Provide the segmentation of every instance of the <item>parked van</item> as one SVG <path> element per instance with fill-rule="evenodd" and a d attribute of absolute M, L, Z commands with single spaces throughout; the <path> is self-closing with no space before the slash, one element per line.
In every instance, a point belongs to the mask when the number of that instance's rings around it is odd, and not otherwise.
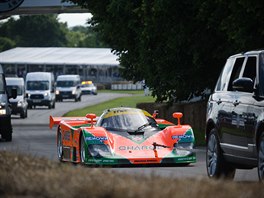
<path fill-rule="evenodd" d="M 81 95 L 80 80 L 80 76 L 78 75 L 61 75 L 57 77 L 56 84 L 56 101 L 63 101 L 63 99 L 73 99 L 76 101 L 74 102 L 81 101 Z"/>
<path fill-rule="evenodd" d="M 28 104 L 26 98 L 25 88 L 24 79 L 22 78 L 11 77 L 7 77 L 6 79 L 7 89 L 10 94 L 12 89 L 16 89 L 17 91 L 17 96 L 15 99 L 11 99 L 9 100 L 11 104 L 12 114 L 17 115 L 15 114 L 20 114 L 21 119 L 22 118 L 26 118 L 27 116 L 27 112 Z"/>
<path fill-rule="evenodd" d="M 16 98 L 17 94 L 17 93 L 16 89 L 12 89 L 10 93 L 9 91 L 8 93 L 6 85 L 5 76 L 2 68 L 0 64 L 0 131 L 1 137 L 7 141 L 12 141 L 12 133 L 11 114 L 11 110 L 9 100 L 11 98 Z"/>
<path fill-rule="evenodd" d="M 54 77 L 53 73 L 47 72 L 31 72 L 26 74 L 26 93 L 27 97 L 28 107 L 30 110 L 32 107 L 41 106 L 48 106 L 49 109 L 54 108 L 55 108 L 55 84 Z"/>

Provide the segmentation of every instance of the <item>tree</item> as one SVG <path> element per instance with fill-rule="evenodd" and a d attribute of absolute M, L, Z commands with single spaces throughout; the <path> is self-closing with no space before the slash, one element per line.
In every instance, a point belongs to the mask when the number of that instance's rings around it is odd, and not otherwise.
<path fill-rule="evenodd" d="M 32 16 L 22 16 L 17 20 L 11 18 L 8 22 L 1 24 L 0 29 L 0 36 L 4 36 L 7 37 L 15 42 L 17 46 L 26 47 L 55 47 L 66 46 L 67 44 L 66 34 L 68 30 L 66 24 L 59 23 L 56 15 L 34 15 Z"/>
<path fill-rule="evenodd" d="M 15 45 L 15 43 L 11 40 L 8 38 L 4 37 L 0 37 L 0 52 L 13 48 Z"/>
<path fill-rule="evenodd" d="M 173 0 L 161 0 L 157 1 L 147 0 L 136 0 L 132 1 L 122 0 L 71 0 L 71 1 L 89 9 L 93 16 L 89 23 L 94 27 L 103 39 L 113 50 L 119 57 L 121 65 L 123 66 L 122 74 L 126 79 L 136 81 L 144 79 L 159 101 L 167 101 L 172 102 L 186 99 L 190 93 L 200 91 L 206 88 L 213 89 L 219 74 L 228 56 L 239 52 L 263 47 L 264 39 L 263 31 L 264 15 L 263 11 L 264 5 L 262 2 L 255 0 L 252 1 L 242 0 L 231 2 L 227 0 L 189 0 L 185 1 Z"/>
<path fill-rule="evenodd" d="M 68 42 L 68 46 L 75 47 L 88 47 L 92 48 L 109 47 L 103 42 L 102 42 L 100 38 L 96 32 L 93 28 L 88 26 L 89 27 L 80 26 L 76 26 L 72 28 L 71 28 L 68 34 L 67 33 Z"/>

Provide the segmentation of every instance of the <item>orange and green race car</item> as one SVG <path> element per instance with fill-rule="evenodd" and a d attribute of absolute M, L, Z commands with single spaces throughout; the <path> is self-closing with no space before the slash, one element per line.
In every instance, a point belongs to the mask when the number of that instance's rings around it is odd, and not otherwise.
<path fill-rule="evenodd" d="M 87 114 L 86 117 L 50 117 L 50 129 L 54 124 L 58 125 L 57 132 L 57 154 L 60 161 L 67 161 L 89 165 L 127 166 L 144 165 L 160 165 L 158 166 L 181 164 L 187 165 L 196 162 L 196 155 L 193 149 L 195 138 L 192 128 L 188 125 L 180 125 L 180 119 L 183 113 L 173 113 L 173 117 L 179 121 L 176 125 L 163 119 L 158 119 L 143 110 L 135 108 L 119 107 L 105 110 L 99 118 L 94 114 Z"/>

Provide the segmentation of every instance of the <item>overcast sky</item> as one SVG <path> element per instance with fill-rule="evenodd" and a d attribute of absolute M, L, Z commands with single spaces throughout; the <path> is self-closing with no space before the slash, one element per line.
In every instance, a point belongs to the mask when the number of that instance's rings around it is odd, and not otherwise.
<path fill-rule="evenodd" d="M 69 28 L 70 27 L 71 27 L 79 25 L 86 26 L 86 23 L 89 18 L 91 18 L 92 15 L 89 13 L 77 13 L 75 14 L 59 14 L 58 17 L 60 22 L 67 22 Z"/>

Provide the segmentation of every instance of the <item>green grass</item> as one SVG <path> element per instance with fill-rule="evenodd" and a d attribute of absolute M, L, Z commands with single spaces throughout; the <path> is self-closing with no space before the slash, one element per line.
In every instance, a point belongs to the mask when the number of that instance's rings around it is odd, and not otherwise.
<path fill-rule="evenodd" d="M 155 102 L 155 98 L 151 97 L 153 96 L 149 96 L 139 95 L 135 94 L 134 96 L 124 97 L 115 99 L 105 102 L 95 105 L 86 107 L 81 109 L 77 109 L 69 112 L 62 116 L 84 116 L 88 113 L 95 113 L 98 117 L 103 111 L 104 110 L 110 108 L 123 106 L 128 107 L 136 107 L 137 102 L 138 103 L 142 103 Z"/>
<path fill-rule="evenodd" d="M 98 93 L 119 93 L 134 94 L 140 94 L 138 95 L 142 94 L 143 96 L 144 92 L 143 90 L 98 90 Z"/>

